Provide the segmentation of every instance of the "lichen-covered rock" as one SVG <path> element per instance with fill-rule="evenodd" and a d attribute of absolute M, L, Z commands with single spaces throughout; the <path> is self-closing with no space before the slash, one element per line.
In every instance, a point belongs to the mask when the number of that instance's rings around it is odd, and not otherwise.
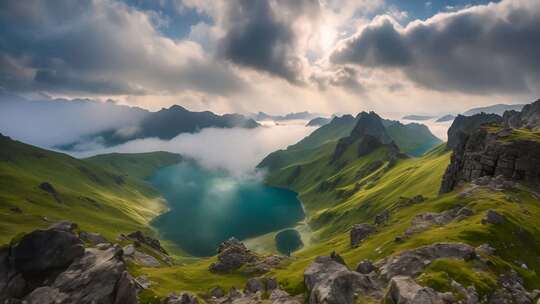
<path fill-rule="evenodd" d="M 357 247 L 360 242 L 366 238 L 375 231 L 375 227 L 374 226 L 369 224 L 364 223 L 362 224 L 357 224 L 353 226 L 350 232 L 350 235 L 351 247 Z"/>
<path fill-rule="evenodd" d="M 387 280 L 389 280 L 395 276 L 402 275 L 414 277 L 421 273 L 425 268 L 434 261 L 441 258 L 451 258 L 469 260 L 475 258 L 476 254 L 474 248 L 469 245 L 461 243 L 438 243 L 424 246 L 409 250 L 404 251 L 394 256 L 386 258 L 376 263 L 380 271 L 381 276 Z"/>

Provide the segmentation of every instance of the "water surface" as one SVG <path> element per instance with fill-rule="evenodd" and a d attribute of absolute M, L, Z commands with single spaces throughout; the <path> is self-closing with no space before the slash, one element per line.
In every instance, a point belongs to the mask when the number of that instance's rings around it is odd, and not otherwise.
<path fill-rule="evenodd" d="M 160 232 L 163 237 L 173 241 L 189 253 L 196 256 L 206 256 L 213 255 L 218 245 L 223 241 L 233 236 L 241 240 L 284 228 L 292 226 L 304 217 L 303 209 L 294 192 L 264 185 L 260 179 L 255 177 L 245 178 L 232 177 L 223 172 L 204 169 L 194 163 L 186 161 L 160 170 L 149 180 L 153 185 L 160 190 L 169 203 L 171 210 L 155 219 L 153 224 Z"/>

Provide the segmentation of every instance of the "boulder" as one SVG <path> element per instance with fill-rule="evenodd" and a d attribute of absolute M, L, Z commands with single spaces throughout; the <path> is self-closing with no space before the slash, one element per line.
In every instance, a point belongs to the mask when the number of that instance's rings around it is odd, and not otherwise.
<path fill-rule="evenodd" d="M 256 293 L 260 291 L 263 292 L 266 290 L 265 284 L 264 284 L 263 280 L 262 280 L 258 278 L 249 278 L 244 289 L 245 294 L 246 293 Z"/>
<path fill-rule="evenodd" d="M 405 276 L 395 276 L 390 281 L 388 291 L 385 299 L 385 303 L 404 304 L 442 304 L 444 303 L 439 294 L 431 288 L 423 287 L 417 284 L 411 277 Z"/>
<path fill-rule="evenodd" d="M 37 230 L 23 236 L 21 240 L 12 248 L 12 257 L 16 269 L 24 275 L 30 277 L 35 277 L 37 273 L 41 276 L 47 272 L 61 270 L 67 268 L 76 258 L 81 257 L 84 253 L 84 249 L 82 241 L 74 234 L 68 231 L 53 228 L 48 230 Z"/>
<path fill-rule="evenodd" d="M 225 296 L 225 292 L 224 291 L 221 287 L 218 286 L 211 289 L 210 294 L 211 297 L 217 298 L 221 298 Z"/>
<path fill-rule="evenodd" d="M 370 260 L 363 260 L 363 261 L 359 263 L 356 269 L 356 271 L 362 274 L 368 274 L 376 270 L 377 269 L 374 265 Z"/>
<path fill-rule="evenodd" d="M 48 227 L 49 230 L 58 230 L 63 231 L 70 232 L 74 233 L 77 228 L 78 230 L 78 224 L 72 222 L 66 221 L 61 221 L 53 224 Z"/>
<path fill-rule="evenodd" d="M 344 265 L 326 256 L 319 256 L 305 269 L 304 276 L 304 282 L 308 292 L 310 304 L 317 304 L 321 303 L 332 304 L 347 304 L 354 303 L 355 294 L 361 294 L 365 296 L 374 296 L 380 294 L 380 284 L 375 276 L 361 274 L 350 270 Z"/>
<path fill-rule="evenodd" d="M 388 222 L 388 221 L 390 217 L 390 213 L 388 210 L 384 210 L 384 211 L 380 213 L 375 216 L 375 220 L 374 221 L 376 225 L 380 225 L 385 223 Z"/>
<path fill-rule="evenodd" d="M 162 304 L 198 304 L 198 302 L 197 298 L 193 295 L 185 292 L 179 295 L 175 293 L 173 293 L 167 296 L 162 302 Z"/>
<path fill-rule="evenodd" d="M 353 226 L 350 232 L 351 247 L 357 247 L 359 243 L 366 238 L 375 231 L 375 227 L 374 226 L 369 224 L 364 223 L 362 224 L 357 224 Z"/>
<path fill-rule="evenodd" d="M 401 275 L 414 277 L 422 272 L 424 268 L 431 264 L 434 260 L 442 258 L 449 258 L 469 260 L 476 257 L 475 249 L 469 245 L 461 243 L 436 243 L 430 245 L 424 246 L 409 250 L 406 250 L 392 257 L 388 257 L 376 263 L 380 271 L 381 276 L 387 280 L 389 280 L 395 276 Z"/>
<path fill-rule="evenodd" d="M 134 255 L 135 253 L 135 248 L 133 244 L 129 244 L 129 245 L 124 246 L 122 250 L 123 250 L 123 255 L 129 257 Z"/>
<path fill-rule="evenodd" d="M 506 221 L 506 217 L 496 211 L 492 210 L 488 210 L 485 217 L 482 221 L 482 223 L 484 223 L 496 225 L 504 224 Z"/>

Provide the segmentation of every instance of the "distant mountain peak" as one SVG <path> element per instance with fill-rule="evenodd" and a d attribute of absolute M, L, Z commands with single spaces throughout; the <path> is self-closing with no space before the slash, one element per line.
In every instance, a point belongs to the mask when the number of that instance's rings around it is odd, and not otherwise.
<path fill-rule="evenodd" d="M 381 143 L 386 144 L 391 142 L 392 140 L 389 135 L 388 135 L 384 126 L 382 118 L 377 114 L 372 111 L 370 112 L 362 112 L 358 114 L 356 118 L 357 122 L 354 128 L 351 133 L 351 137 L 355 139 L 368 135 L 372 136 L 378 139 Z"/>

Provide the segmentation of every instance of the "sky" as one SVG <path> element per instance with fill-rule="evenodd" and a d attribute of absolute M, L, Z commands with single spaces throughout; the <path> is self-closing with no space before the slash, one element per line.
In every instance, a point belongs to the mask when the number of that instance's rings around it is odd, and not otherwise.
<path fill-rule="evenodd" d="M 357 113 L 363 109 L 392 114 L 435 114 L 458 113 L 473 107 L 499 103 L 523 103 L 537 100 L 540 91 L 540 0 L 469 1 L 459 0 L 426 1 L 410 0 L 94 0 L 81 1 L 61 0 L 2 0 L 0 4 L 0 90 L 27 97 L 38 96 L 108 100 L 152 110 L 179 104 L 193 110 L 211 110 L 218 113 L 233 112 L 245 113 L 261 111 L 276 114 L 307 110 L 320 113 Z"/>

